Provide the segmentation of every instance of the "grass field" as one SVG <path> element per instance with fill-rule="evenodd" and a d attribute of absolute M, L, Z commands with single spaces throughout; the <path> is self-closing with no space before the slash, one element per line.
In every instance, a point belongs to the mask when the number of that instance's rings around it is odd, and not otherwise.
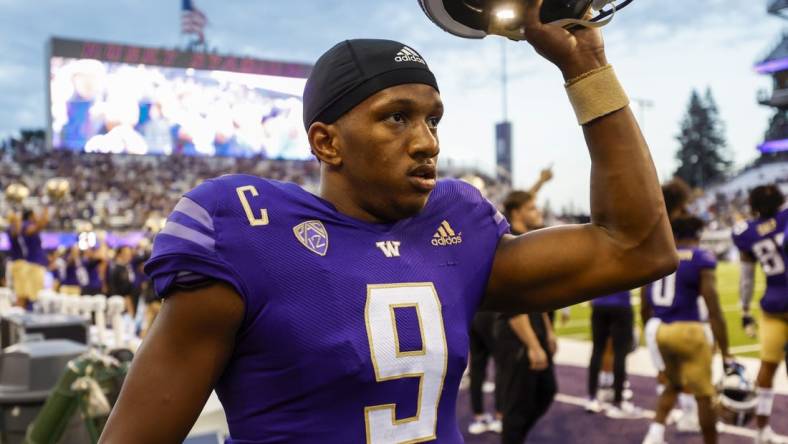
<path fill-rule="evenodd" d="M 757 357 L 759 348 L 756 339 L 750 339 L 744 334 L 741 324 L 741 312 L 739 298 L 739 263 L 720 262 L 717 271 L 717 285 L 722 307 L 727 323 L 731 352 L 740 356 Z M 576 339 L 590 340 L 590 318 L 591 308 L 589 302 L 571 307 L 571 319 L 564 325 L 557 321 L 557 332 L 559 336 L 568 337 Z M 759 313 L 759 298 L 763 294 L 765 283 L 764 277 L 758 268 L 755 285 L 755 299 L 751 305 L 752 312 L 757 320 Z M 633 291 L 633 306 L 638 324 L 642 326 L 639 314 L 639 291 Z"/>

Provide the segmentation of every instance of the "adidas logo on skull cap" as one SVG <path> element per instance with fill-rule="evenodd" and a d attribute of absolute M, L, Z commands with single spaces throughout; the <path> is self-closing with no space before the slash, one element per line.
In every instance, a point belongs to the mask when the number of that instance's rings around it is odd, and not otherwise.
<path fill-rule="evenodd" d="M 367 39 L 345 40 L 334 46 L 321 56 L 315 64 L 305 86 L 303 98 L 303 120 L 306 131 L 316 121 L 330 124 L 369 97 L 386 88 L 404 84 L 426 84 L 439 91 L 436 79 L 422 56 L 414 50 L 400 42 L 389 40 Z"/>
<path fill-rule="evenodd" d="M 407 46 L 404 46 L 396 55 L 394 59 L 397 62 L 416 62 L 421 63 L 426 65 L 426 62 L 422 59 L 420 55 L 413 50 Z"/>

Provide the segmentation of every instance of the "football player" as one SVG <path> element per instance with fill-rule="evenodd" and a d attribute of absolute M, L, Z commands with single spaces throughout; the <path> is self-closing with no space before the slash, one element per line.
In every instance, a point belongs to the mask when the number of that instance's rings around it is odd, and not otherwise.
<path fill-rule="evenodd" d="M 74 243 L 69 247 L 68 252 L 64 254 L 65 266 L 58 290 L 60 293 L 78 296 L 82 294 L 80 286 L 86 282 L 80 281 L 88 276 L 85 270 L 78 243 Z"/>
<path fill-rule="evenodd" d="M 474 436 L 488 431 L 500 433 L 502 429 L 502 405 L 503 397 L 501 391 L 503 387 L 500 376 L 502 366 L 496 360 L 495 365 L 495 390 L 494 394 L 495 416 L 485 412 L 483 398 L 483 387 L 487 372 L 488 363 L 491 357 L 495 360 L 495 347 L 496 339 L 494 333 L 494 324 L 497 314 L 489 311 L 479 311 L 474 316 L 469 333 L 470 358 L 469 373 L 470 384 L 469 389 L 472 410 L 474 417 L 468 428 L 468 432 Z"/>
<path fill-rule="evenodd" d="M 38 293 L 44 286 L 46 267 L 50 264 L 42 246 L 41 233 L 49 221 L 49 210 L 47 206 L 41 211 L 37 213 L 31 209 L 24 210 L 22 214 L 21 223 L 11 226 L 11 235 L 17 237 L 24 255 L 25 263 L 18 282 L 17 303 L 21 307 L 27 307 L 37 299 Z"/>
<path fill-rule="evenodd" d="M 316 196 L 293 184 L 244 175 L 228 175 L 204 182 L 181 199 L 155 240 L 153 255 L 144 269 L 165 301 L 157 319 L 138 352 L 100 441 L 104 443 L 179 442 L 184 439 L 214 386 L 223 405 L 230 430 L 229 443 L 390 443 L 435 441 L 448 444 L 463 442 L 456 420 L 458 386 L 467 361 L 469 325 L 476 309 L 516 312 L 544 311 L 577 303 L 594 296 L 646 284 L 674 271 L 677 259 L 655 169 L 635 119 L 606 60 L 600 31 L 593 29 L 566 30 L 539 22 L 540 1 L 528 1 L 523 24 L 530 44 L 562 71 L 586 138 L 591 158 L 591 223 L 538 230 L 519 237 L 510 236 L 503 216 L 470 185 L 456 180 L 437 180 L 438 126 L 444 110 L 437 83 L 424 58 L 411 47 L 389 40 L 349 40 L 336 45 L 316 61 L 304 90 L 304 122 L 312 150 L 321 163 L 321 187 Z M 611 87 L 600 98 L 599 81 Z"/>
<path fill-rule="evenodd" d="M 83 265 L 87 274 L 87 282 L 81 289 L 82 294 L 89 295 L 95 295 L 105 293 L 105 281 L 106 269 L 108 265 L 108 247 L 102 236 L 98 241 L 96 246 L 85 250 L 84 253 Z"/>
<path fill-rule="evenodd" d="M 24 281 L 23 276 L 26 265 L 25 252 L 21 238 L 21 231 L 22 219 L 21 214 L 12 210 L 7 214 L 8 227 L 6 232 L 10 244 L 8 274 L 9 283 L 16 295 L 24 294 Z"/>
<path fill-rule="evenodd" d="M 760 301 L 761 315 L 759 331 L 761 349 L 760 354 L 761 364 L 756 383 L 757 387 L 758 403 L 756 409 L 758 432 L 755 442 L 768 443 L 777 439 L 768 424 L 774 397 L 772 387 L 774 375 L 783 359 L 788 338 L 788 275 L 786 271 L 787 255 L 782 246 L 788 221 L 788 209 L 782 209 L 785 199 L 777 185 L 763 185 L 751 190 L 749 198 L 750 208 L 754 218 L 748 222 L 740 224 L 734 229 L 733 239 L 740 252 L 742 266 L 741 270 L 740 295 L 745 318 L 749 315 L 749 307 L 753 294 L 754 270 L 756 262 L 760 264 L 766 278 L 766 290 Z"/>
<path fill-rule="evenodd" d="M 700 293 L 706 303 L 713 333 L 722 353 L 727 370 L 735 365 L 729 354 L 727 332 L 716 288 L 716 259 L 712 253 L 699 247 L 700 232 L 704 223 L 694 216 L 680 216 L 672 221 L 680 262 L 678 271 L 645 287 L 641 293 L 641 313 L 645 322 L 654 316 L 659 324 L 656 328 L 656 341 L 666 381 L 664 389 L 658 399 L 655 419 L 642 443 L 647 444 L 663 444 L 666 420 L 682 389 L 687 389 L 694 394 L 697 402 L 699 422 L 706 443 L 717 443 L 716 417 L 712 404 L 712 398 L 715 394 L 711 367 L 713 350 L 707 339 L 699 311 L 697 299 Z"/>

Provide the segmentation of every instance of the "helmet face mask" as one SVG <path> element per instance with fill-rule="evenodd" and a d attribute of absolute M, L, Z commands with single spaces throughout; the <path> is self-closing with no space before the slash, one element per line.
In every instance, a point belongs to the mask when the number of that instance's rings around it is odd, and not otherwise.
<path fill-rule="evenodd" d="M 438 26 L 444 30 L 459 37 L 480 39 L 492 34 L 501 35 L 514 40 L 521 40 L 525 39 L 522 24 L 522 17 L 528 0 L 419 0 L 420 5 L 427 16 Z M 579 26 L 598 27 L 609 23 L 616 11 L 630 4 L 634 0 L 544 0 L 540 13 L 540 20 L 544 23 L 573 29 Z M 593 14 L 588 17 L 589 10 Z"/>
<path fill-rule="evenodd" d="M 755 411 L 757 403 L 757 396 L 752 383 L 746 379 L 742 372 L 724 377 L 718 387 L 718 400 L 716 408 L 719 419 L 723 422 L 731 425 L 744 426 L 755 416 Z"/>

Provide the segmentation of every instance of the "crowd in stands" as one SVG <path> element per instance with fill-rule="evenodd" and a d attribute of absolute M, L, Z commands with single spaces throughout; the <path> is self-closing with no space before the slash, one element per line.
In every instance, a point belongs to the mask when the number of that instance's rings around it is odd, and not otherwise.
<path fill-rule="evenodd" d="M 55 210 L 49 230 L 80 231 L 80 225 L 88 223 L 95 229 L 118 230 L 141 229 L 151 217 L 165 217 L 172 209 L 180 196 L 204 180 L 224 174 L 243 173 L 299 183 L 311 190 L 317 186 L 318 166 L 315 161 L 280 161 L 244 158 L 177 156 L 144 156 L 76 153 L 65 150 L 48 150 L 41 134 L 23 139 L 11 139 L 0 143 L 0 188 L 4 189 L 12 183 L 24 184 L 30 191 L 30 197 L 23 203 L 28 207 L 51 205 Z M 44 197 L 43 188 L 47 180 L 54 177 L 64 177 L 70 182 L 70 193 L 63 201 L 53 202 Z M 0 214 L 5 215 L 12 205 L 4 196 L 0 201 Z"/>
<path fill-rule="evenodd" d="M 309 191 L 316 192 L 318 186 L 319 166 L 316 161 L 287 161 L 256 158 L 204 157 L 175 155 L 169 156 L 149 156 L 114 154 L 77 153 L 67 150 L 47 150 L 43 132 L 34 132 L 17 139 L 10 139 L 0 142 L 0 189 L 4 190 L 12 183 L 23 184 L 31 191 L 23 206 L 34 208 L 49 204 L 54 209 L 48 231 L 83 231 L 89 223 L 89 230 L 139 230 L 152 220 L 167 216 L 181 195 L 193 188 L 203 180 L 225 174 L 249 174 L 273 179 L 298 183 Z M 449 168 L 441 174 L 467 178 L 482 189 L 491 201 L 499 201 L 508 192 L 509 187 L 483 174 L 456 168 Z M 70 185 L 70 193 L 65 199 L 56 202 L 48 199 L 43 191 L 46 181 L 55 177 L 65 177 Z M 4 217 L 14 205 L 0 192 L 0 214 Z M 0 228 L 5 227 L 5 221 L 0 219 Z"/>

